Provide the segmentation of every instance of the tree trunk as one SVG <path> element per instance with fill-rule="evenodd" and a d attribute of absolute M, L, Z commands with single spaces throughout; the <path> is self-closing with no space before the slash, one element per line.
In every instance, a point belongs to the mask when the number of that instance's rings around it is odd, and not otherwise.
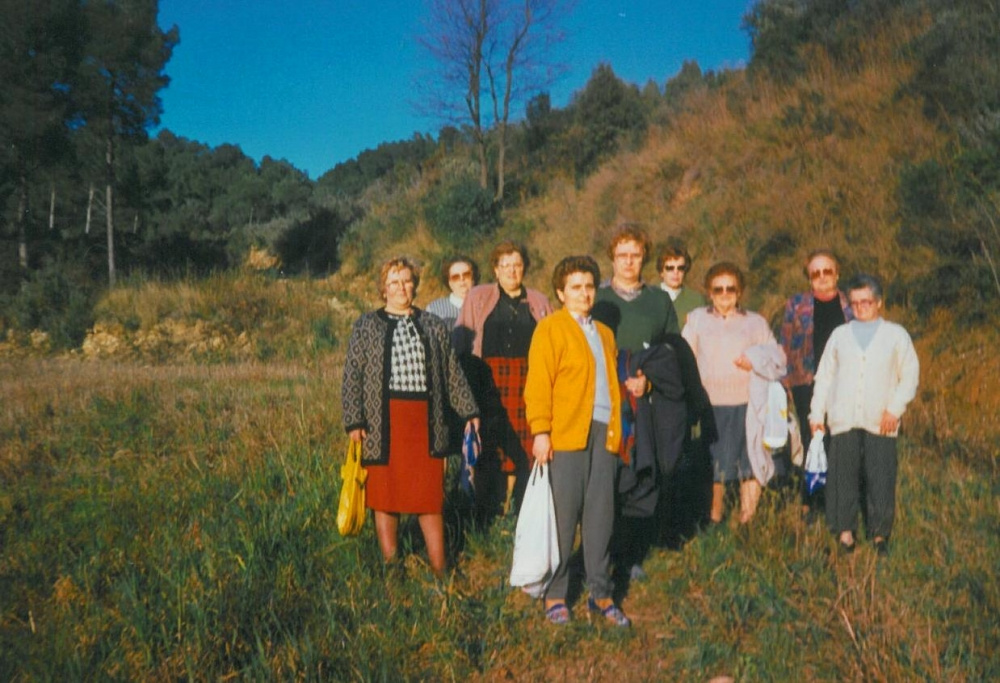
<path fill-rule="evenodd" d="M 489 181 L 488 174 L 488 169 L 487 148 L 485 135 L 481 129 L 479 129 L 476 136 L 480 169 L 480 185 L 483 190 L 487 190 Z"/>
<path fill-rule="evenodd" d="M 534 17 L 531 2 L 524 1 L 523 12 L 505 56 L 503 67 L 503 85 L 502 108 L 498 100 L 496 75 L 490 65 L 486 66 L 494 114 L 494 119 L 497 123 L 498 132 L 497 173 L 497 188 L 494 200 L 499 203 L 503 201 L 505 189 L 505 155 L 513 85 L 518 58 L 524 49 L 525 42 L 534 22 Z"/>
<path fill-rule="evenodd" d="M 482 124 L 482 84 L 483 52 L 486 40 L 492 29 L 489 8 L 486 0 L 480 0 L 474 14 L 467 15 L 466 22 L 472 29 L 472 48 L 468 63 L 469 77 L 466 101 L 473 124 L 480 166 L 480 186 L 484 191 L 489 187 L 488 163 L 486 134 Z"/>
<path fill-rule="evenodd" d="M 114 165 L 114 146 L 112 137 L 110 133 L 106 142 L 106 194 L 105 207 L 107 231 L 107 242 L 109 286 L 113 288 L 116 284 L 116 275 L 114 245 L 114 216 L 113 205 Z"/>
<path fill-rule="evenodd" d="M 19 194 L 16 218 L 18 239 L 18 257 L 21 268 L 26 270 L 28 268 L 27 221 L 28 193 L 28 184 L 27 175 L 22 171 L 19 180 Z"/>
<path fill-rule="evenodd" d="M 51 191 L 50 194 L 50 200 L 49 221 L 48 226 L 50 230 L 54 230 L 55 224 L 55 219 L 54 217 L 55 213 L 56 191 L 54 184 L 50 186 Z"/>
<path fill-rule="evenodd" d="M 494 201 L 498 203 L 503 203 L 505 187 L 505 160 L 506 138 L 506 121 L 502 121 L 499 125 L 499 138 L 497 154 L 497 187 Z"/>
<path fill-rule="evenodd" d="M 89 234 L 91 226 L 93 204 L 94 202 L 95 188 L 92 182 L 89 188 L 87 209 L 86 213 L 85 234 Z"/>

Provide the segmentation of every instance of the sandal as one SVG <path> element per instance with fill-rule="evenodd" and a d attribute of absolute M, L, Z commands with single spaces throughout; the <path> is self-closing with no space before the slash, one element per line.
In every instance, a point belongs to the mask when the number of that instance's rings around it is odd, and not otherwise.
<path fill-rule="evenodd" d="M 631 627 L 631 620 L 625 615 L 623 611 L 612 602 L 607 607 L 601 608 L 592 596 L 588 600 L 588 607 L 591 612 L 599 613 L 616 626 L 621 627 Z"/>
<path fill-rule="evenodd" d="M 552 605 L 545 610 L 546 619 L 551 623 L 555 625 L 563 625 L 568 624 L 571 620 L 571 614 L 567 606 L 564 602 L 559 602 Z"/>

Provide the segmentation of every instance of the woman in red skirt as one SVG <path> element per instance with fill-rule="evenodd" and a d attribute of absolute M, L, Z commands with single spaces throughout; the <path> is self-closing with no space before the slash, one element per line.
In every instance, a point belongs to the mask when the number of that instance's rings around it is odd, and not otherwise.
<path fill-rule="evenodd" d="M 444 456 L 449 452 L 448 409 L 478 426 L 478 407 L 449 342 L 449 329 L 439 318 L 412 306 L 419 279 L 419 268 L 404 256 L 387 261 L 381 268 L 378 283 L 385 308 L 362 315 L 353 327 L 345 362 L 342 395 L 344 425 L 351 439 L 363 442 L 362 461 L 368 470 L 367 506 L 374 511 L 376 532 L 384 559 L 391 562 L 397 554 L 399 515 L 417 514 L 433 572 L 440 575 L 446 568 L 443 513 Z"/>

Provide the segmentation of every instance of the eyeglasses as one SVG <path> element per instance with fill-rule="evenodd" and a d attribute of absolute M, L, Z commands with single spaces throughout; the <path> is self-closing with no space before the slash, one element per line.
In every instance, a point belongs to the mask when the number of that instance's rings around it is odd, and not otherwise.
<path fill-rule="evenodd" d="M 823 268 L 810 272 L 810 278 L 813 280 L 819 279 L 821 277 L 831 277 L 836 275 L 836 270 L 832 268 Z"/>
<path fill-rule="evenodd" d="M 712 293 L 717 295 L 725 293 L 734 294 L 738 294 L 739 290 L 737 286 L 729 285 L 725 286 L 716 286 L 712 287 Z"/>
<path fill-rule="evenodd" d="M 472 271 L 466 271 L 458 273 L 453 273 L 449 275 L 449 280 L 453 282 L 457 282 L 463 280 L 472 280 Z"/>
<path fill-rule="evenodd" d="M 860 308 L 874 306 L 878 301 L 874 299 L 859 299 L 855 300 L 853 298 L 850 302 L 851 307 Z"/>
<path fill-rule="evenodd" d="M 664 265 L 662 270 L 667 272 L 671 272 L 678 271 L 685 272 L 687 269 L 687 267 L 682 265 Z"/>
<path fill-rule="evenodd" d="M 524 266 L 523 262 L 501 262 L 497 264 L 496 268 L 499 270 L 523 270 Z"/>
<path fill-rule="evenodd" d="M 613 254 L 616 260 L 629 261 L 637 261 L 642 260 L 643 256 L 641 252 L 621 252 Z"/>

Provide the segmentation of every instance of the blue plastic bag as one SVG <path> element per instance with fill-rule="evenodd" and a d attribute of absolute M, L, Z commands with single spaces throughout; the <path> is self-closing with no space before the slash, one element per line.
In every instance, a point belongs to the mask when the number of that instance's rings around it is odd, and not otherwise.
<path fill-rule="evenodd" d="M 462 448 L 462 455 L 463 461 L 459 481 L 462 491 L 473 499 L 475 495 L 474 478 L 474 468 L 478 460 L 481 450 L 481 442 L 477 431 L 471 422 L 466 425 L 463 437 Z"/>
<path fill-rule="evenodd" d="M 822 431 L 818 431 L 813 434 L 808 451 L 805 464 L 805 470 L 807 489 L 811 495 L 826 485 L 827 461 Z"/>

